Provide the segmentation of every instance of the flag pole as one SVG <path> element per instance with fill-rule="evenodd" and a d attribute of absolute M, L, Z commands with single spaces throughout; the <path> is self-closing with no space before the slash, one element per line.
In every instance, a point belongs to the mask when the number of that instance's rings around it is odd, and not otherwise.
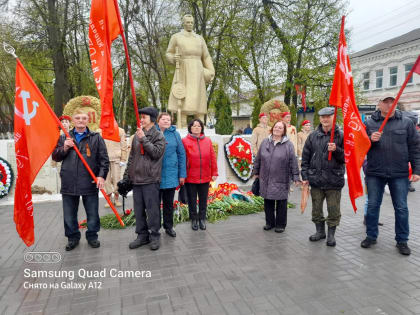
<path fill-rule="evenodd" d="M 337 106 L 335 106 L 334 114 L 333 123 L 331 131 L 330 143 L 333 143 L 334 141 L 335 128 L 336 122 L 337 110 Z M 328 160 L 330 161 L 332 157 L 332 151 L 329 151 L 328 156 Z"/>
<path fill-rule="evenodd" d="M 390 110 L 388 112 L 385 118 L 378 131 L 381 132 L 382 132 L 391 114 L 395 109 L 399 100 L 399 99 L 409 80 L 411 78 L 414 71 L 418 65 L 420 61 L 420 55 L 419 55 L 415 63 L 411 69 L 405 80 L 398 93 L 392 104 L 392 106 Z"/>
<path fill-rule="evenodd" d="M 3 45 L 5 51 L 13 56 L 16 60 L 21 66 L 22 70 L 26 73 L 28 78 L 35 87 L 37 86 L 33 81 L 31 77 L 21 63 L 18 57 L 16 56 L 14 48 L 8 44 L 4 42 Z M 92 171 L 86 161 L 81 154 L 77 146 L 73 146 L 74 149 L 89 173 L 96 184 L 98 183 L 97 178 Z M 125 225 L 111 201 L 104 189 L 100 189 L 100 190 L 111 207 L 119 222 L 121 226 L 125 226 Z M 67 138 L 71 138 L 68 132 L 64 127 L 53 111 L 49 105 L 47 108 L 50 113 L 55 120 L 58 125 L 63 131 Z M 48 103 L 41 92 L 40 95 L 42 99 L 47 105 Z"/>
<path fill-rule="evenodd" d="M 335 107 L 334 113 L 333 124 L 331 132 L 330 143 L 333 143 L 334 141 L 335 126 L 336 122 L 337 110 L 337 104 L 333 107 Z M 344 30 L 345 16 L 343 15 L 342 17 L 340 31 L 340 37 Z M 329 151 L 328 156 L 328 160 L 329 162 L 332 158 L 332 151 Z M 337 57 L 337 59 L 337 64 L 339 61 Z"/>
<path fill-rule="evenodd" d="M 139 115 L 137 102 L 134 84 L 132 73 L 130 58 L 129 56 L 127 43 L 126 40 L 124 33 L 124 29 L 122 24 L 121 17 L 117 0 L 114 0 L 114 4 L 117 15 L 119 26 L 125 52 L 128 74 L 130 82 L 130 86 L 133 100 L 135 115 L 136 115 L 137 127 L 141 129 L 141 124 Z M 142 144 L 140 144 L 141 155 L 142 154 L 144 154 L 144 149 Z"/>

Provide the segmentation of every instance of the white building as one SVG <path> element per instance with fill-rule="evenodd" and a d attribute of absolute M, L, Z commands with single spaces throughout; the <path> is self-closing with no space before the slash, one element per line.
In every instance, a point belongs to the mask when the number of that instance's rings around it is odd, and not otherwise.
<path fill-rule="evenodd" d="M 380 99 L 386 96 L 396 96 L 407 75 L 420 53 L 420 27 L 410 32 L 395 38 L 391 39 L 350 55 L 353 76 L 355 80 L 355 84 L 359 84 L 364 97 L 367 101 L 366 105 L 376 105 Z M 420 75 L 414 74 L 402 94 L 399 102 L 404 105 L 406 110 L 413 110 L 420 109 Z"/>

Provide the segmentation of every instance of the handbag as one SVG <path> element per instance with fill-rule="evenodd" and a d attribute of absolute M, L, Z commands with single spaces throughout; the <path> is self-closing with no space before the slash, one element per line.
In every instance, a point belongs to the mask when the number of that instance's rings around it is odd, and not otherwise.
<path fill-rule="evenodd" d="M 252 185 L 251 191 L 255 196 L 259 196 L 260 194 L 260 187 L 259 178 L 257 177 L 254 181 Z"/>

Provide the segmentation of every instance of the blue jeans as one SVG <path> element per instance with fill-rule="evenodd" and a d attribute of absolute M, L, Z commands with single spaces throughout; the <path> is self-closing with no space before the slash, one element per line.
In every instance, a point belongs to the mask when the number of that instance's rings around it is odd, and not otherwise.
<path fill-rule="evenodd" d="M 69 240 L 80 240 L 81 234 L 79 230 L 78 217 L 77 215 L 78 211 L 80 196 L 62 194 L 64 223 L 65 235 Z M 83 203 L 86 213 L 87 219 L 87 223 L 86 240 L 94 240 L 98 239 L 98 233 L 100 229 L 100 221 L 98 211 L 98 193 L 93 195 L 83 195 L 82 198 Z"/>
<path fill-rule="evenodd" d="M 398 178 L 386 178 L 371 176 L 366 177 L 368 192 L 368 205 L 366 219 L 366 234 L 369 239 L 376 240 L 378 236 L 378 224 L 380 209 L 384 192 L 385 185 L 388 184 L 391 196 L 395 214 L 395 240 L 398 242 L 407 242 L 409 234 L 409 216 L 407 204 L 407 198 L 409 183 L 408 177 Z"/>

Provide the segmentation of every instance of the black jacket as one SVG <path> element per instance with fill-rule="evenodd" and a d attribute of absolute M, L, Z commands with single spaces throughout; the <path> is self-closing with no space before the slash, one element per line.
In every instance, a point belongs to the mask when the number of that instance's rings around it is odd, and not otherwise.
<path fill-rule="evenodd" d="M 89 195 L 98 193 L 96 185 L 74 149 L 70 148 L 67 152 L 64 152 L 64 142 L 66 137 L 63 133 L 60 137 L 56 147 L 53 152 L 52 159 L 57 162 L 62 162 L 60 174 L 61 180 L 61 193 L 71 195 Z M 78 146 L 75 137 L 75 128 L 69 132 L 79 150 L 96 177 L 101 177 L 106 179 L 109 169 L 109 160 L 107 150 L 103 139 L 98 132 L 92 132 L 87 128 L 87 136 L 81 140 Z"/>
<path fill-rule="evenodd" d="M 135 135 L 132 142 L 131 149 L 126 169 L 124 174 L 124 178 L 129 178 L 134 185 L 139 185 L 156 183 L 160 183 L 161 178 L 162 162 L 164 154 L 166 141 L 162 133 L 154 126 L 147 131 L 143 129 L 145 136 L 141 140 Z M 140 143 L 142 143 L 144 150 L 144 155 L 141 154 Z"/>
<path fill-rule="evenodd" d="M 401 111 L 396 110 L 394 115 L 388 121 L 384 128 L 381 138 L 378 142 L 372 142 L 371 147 L 367 155 L 367 166 L 366 175 L 388 178 L 408 177 L 409 173 L 408 166 L 408 162 L 411 162 L 412 169 L 414 174 L 420 175 L 420 137 L 412 121 L 408 118 L 403 116 Z M 373 132 L 378 131 L 384 119 L 379 110 L 374 112 L 370 118 L 366 122 L 366 128 L 369 138 Z"/>
<path fill-rule="evenodd" d="M 308 180 L 311 186 L 327 190 L 340 190 L 344 185 L 345 161 L 344 156 L 343 133 L 338 126 L 335 126 L 334 142 L 336 145 L 336 150 L 332 152 L 332 156 L 331 161 L 328 161 L 328 144 L 330 141 L 331 132 L 326 133 L 322 130 L 322 126 L 320 124 L 318 128 L 311 133 L 305 143 L 302 154 L 301 171 L 302 180 Z"/>

